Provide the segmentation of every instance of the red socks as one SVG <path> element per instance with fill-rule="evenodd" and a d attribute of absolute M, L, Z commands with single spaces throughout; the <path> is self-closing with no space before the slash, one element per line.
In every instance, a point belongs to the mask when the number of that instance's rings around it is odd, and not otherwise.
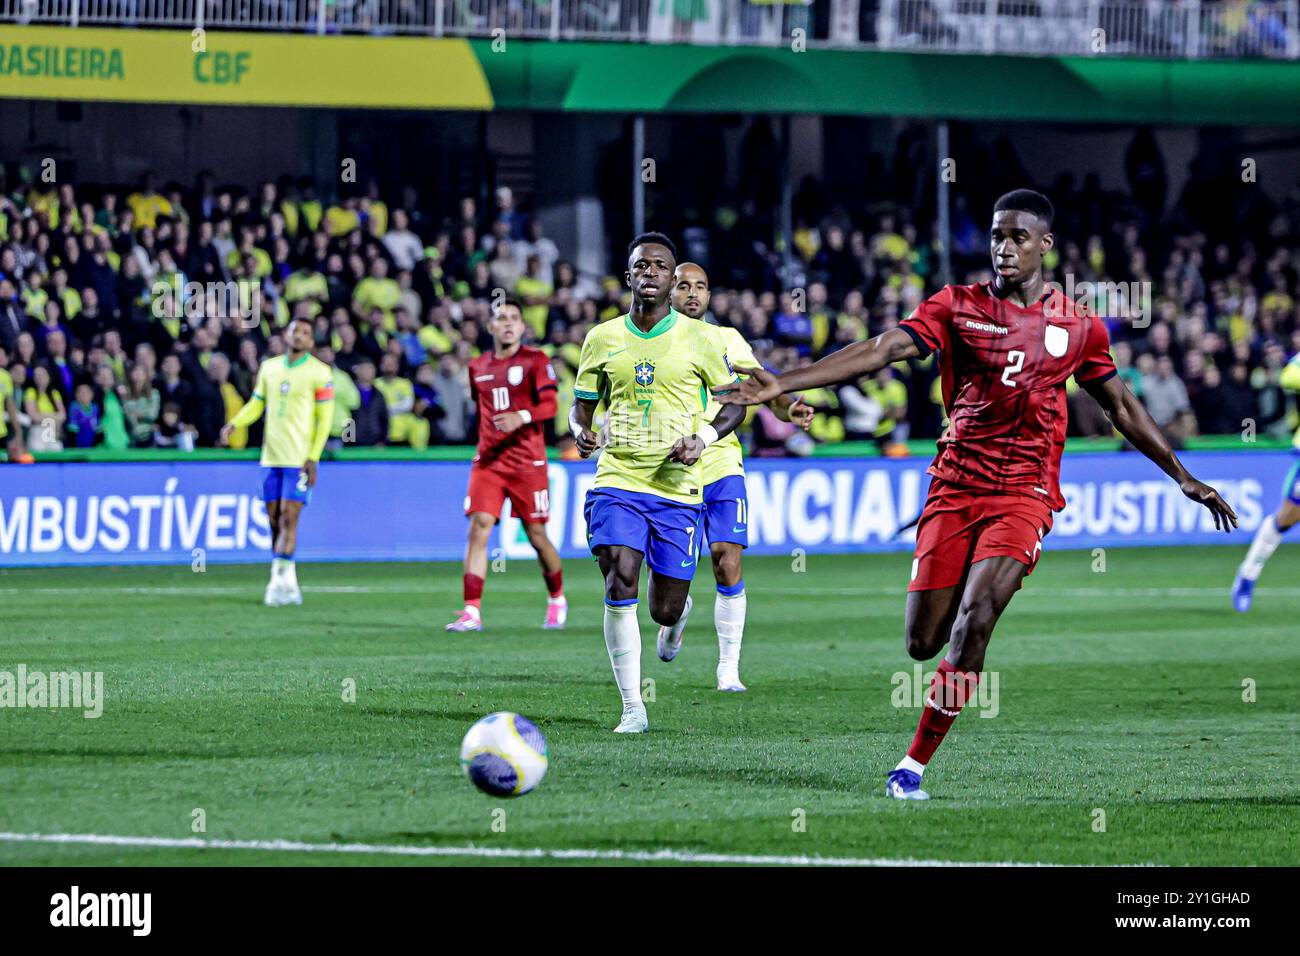
<path fill-rule="evenodd" d="M 484 588 L 484 578 L 480 576 L 471 574 L 463 574 L 463 592 L 465 605 L 481 608 L 481 601 Z M 563 595 L 562 578 L 562 570 L 551 573 L 542 572 L 550 598 L 557 598 Z"/>
<path fill-rule="evenodd" d="M 558 570 L 552 573 L 543 571 L 544 580 L 548 591 L 548 595 L 552 598 L 557 598 L 561 596 L 563 592 L 562 579 L 562 570 Z"/>
<path fill-rule="evenodd" d="M 481 607 L 481 600 L 484 587 L 484 578 L 477 575 L 463 574 L 463 585 L 464 601 L 466 606 Z"/>
<path fill-rule="evenodd" d="M 914 739 L 906 755 L 924 765 L 929 762 L 965 703 L 974 693 L 979 680 L 979 672 L 959 671 L 944 658 L 939 664 L 927 695 Z"/>

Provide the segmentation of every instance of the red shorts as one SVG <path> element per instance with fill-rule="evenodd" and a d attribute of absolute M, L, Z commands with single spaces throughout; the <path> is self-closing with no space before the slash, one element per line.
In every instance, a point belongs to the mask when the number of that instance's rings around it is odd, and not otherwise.
<path fill-rule="evenodd" d="M 505 498 L 509 498 L 513 515 L 523 523 L 546 523 L 549 517 L 549 491 L 547 466 L 544 460 L 540 465 L 510 472 L 472 466 L 467 496 L 465 500 L 465 513 L 483 512 L 499 518 Z"/>
<path fill-rule="evenodd" d="M 939 589 L 958 585 L 971 565 L 988 557 L 1009 556 L 1027 565 L 1031 574 L 1041 553 L 1042 540 L 1052 527 L 1052 512 L 1047 503 L 1028 496 L 993 492 L 953 485 L 933 477 L 918 528 L 909 592 Z"/>

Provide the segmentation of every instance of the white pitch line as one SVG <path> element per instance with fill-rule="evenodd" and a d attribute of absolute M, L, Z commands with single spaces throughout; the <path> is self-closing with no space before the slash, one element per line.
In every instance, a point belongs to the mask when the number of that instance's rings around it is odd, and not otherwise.
<path fill-rule="evenodd" d="M 753 865 L 762 866 L 853 867 L 1048 867 L 1058 864 L 1027 862 L 985 862 L 876 858 L 843 858 L 800 855 L 788 856 L 699 852 L 680 850 L 633 851 L 582 849 L 405 846 L 352 843 L 314 843 L 285 840 L 217 840 L 197 838 L 140 837 L 92 834 L 49 834 L 0 832 L 0 842 L 93 845 L 175 849 L 238 850 L 303 853 L 326 853 L 428 857 L 537 860 Z"/>
<path fill-rule="evenodd" d="M 216 596 L 260 593 L 260 586 L 133 587 L 60 587 L 0 588 L 0 595 L 20 595 L 35 594 L 66 595 L 92 593 L 135 595 L 196 596 Z M 1177 587 L 1161 588 L 1089 587 L 1068 588 L 1035 587 L 1031 585 L 1019 593 L 1021 597 L 1194 597 L 1227 595 L 1227 589 Z M 457 582 L 434 582 L 411 586 L 389 585 L 368 586 L 330 585 L 306 585 L 300 589 L 306 593 L 327 594 L 422 594 L 458 590 L 462 585 Z M 775 594 L 863 596 L 903 596 L 905 588 L 900 585 L 896 587 L 874 587 L 834 588 L 770 586 L 753 588 L 756 594 L 770 593 Z M 1257 594 L 1281 597 L 1300 597 L 1300 587 L 1258 587 Z"/>

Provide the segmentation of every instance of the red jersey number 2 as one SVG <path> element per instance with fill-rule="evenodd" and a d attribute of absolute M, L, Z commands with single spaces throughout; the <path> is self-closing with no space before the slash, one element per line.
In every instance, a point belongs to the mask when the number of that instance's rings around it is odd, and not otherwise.
<path fill-rule="evenodd" d="M 1025 354 L 1022 350 L 1010 350 L 1007 356 L 1008 363 L 1003 372 L 1001 378 L 1002 383 L 1010 387 L 1014 387 L 1017 383 L 1009 377 L 1018 373 L 1023 369 Z"/>

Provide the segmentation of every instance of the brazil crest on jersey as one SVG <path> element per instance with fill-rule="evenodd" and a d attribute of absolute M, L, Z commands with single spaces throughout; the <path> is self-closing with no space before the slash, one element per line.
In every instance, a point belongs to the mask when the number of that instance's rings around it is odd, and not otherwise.
<path fill-rule="evenodd" d="M 725 387 L 737 381 L 717 329 L 670 311 L 650 332 L 641 332 L 627 315 L 601 323 L 589 331 L 584 339 L 574 391 L 577 398 L 589 401 L 604 400 L 609 410 L 603 450 L 599 460 L 595 486 L 647 493 L 683 503 L 700 503 L 703 484 L 699 462 L 689 467 L 665 460 L 676 440 L 694 433 L 711 418 L 707 413 L 711 390 Z"/>

